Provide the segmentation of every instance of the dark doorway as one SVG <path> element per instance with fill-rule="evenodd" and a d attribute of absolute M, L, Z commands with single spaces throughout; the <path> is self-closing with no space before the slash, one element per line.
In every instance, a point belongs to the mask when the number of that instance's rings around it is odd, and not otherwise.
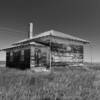
<path fill-rule="evenodd" d="M 39 48 L 35 48 L 35 56 L 34 54 L 35 58 L 35 65 L 36 67 L 40 67 L 41 63 L 41 50 Z"/>

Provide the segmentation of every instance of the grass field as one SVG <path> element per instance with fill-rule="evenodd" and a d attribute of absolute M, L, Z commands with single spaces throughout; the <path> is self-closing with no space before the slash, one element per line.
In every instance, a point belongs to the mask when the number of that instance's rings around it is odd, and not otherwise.
<path fill-rule="evenodd" d="M 4 68 L 6 67 L 1 67 L 0 70 L 0 100 L 100 100 L 100 74 L 99 70 L 95 70 L 94 72 L 94 69 L 86 70 L 84 68 L 82 69 L 78 67 L 55 68 L 51 73 L 42 73 L 44 72 L 39 73 L 33 72 L 29 70 L 25 71 L 18 70 L 14 69 Z"/>

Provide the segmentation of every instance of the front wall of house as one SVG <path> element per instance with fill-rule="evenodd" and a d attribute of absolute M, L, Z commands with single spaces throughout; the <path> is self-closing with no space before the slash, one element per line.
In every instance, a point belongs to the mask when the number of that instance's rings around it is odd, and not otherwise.
<path fill-rule="evenodd" d="M 83 49 L 83 45 L 77 45 L 73 44 L 65 45 L 63 48 L 62 45 L 57 44 L 60 46 L 55 45 L 57 46 L 52 46 L 51 49 L 52 53 L 51 51 L 51 60 L 52 66 L 61 65 L 59 64 L 63 65 L 69 63 L 67 64 L 74 63 L 81 63 L 83 62 L 84 54 L 83 56 L 84 51 Z M 43 67 L 44 66 L 49 67 L 50 63 L 50 51 L 49 47 L 31 47 L 31 56 L 30 60 L 31 58 L 30 63 L 31 67 L 41 67 L 39 66 Z M 38 52 L 38 57 L 37 55 Z"/>
<path fill-rule="evenodd" d="M 56 47 L 54 48 L 53 46 L 52 50 L 52 54 L 53 62 L 57 62 L 55 63 L 59 62 L 63 62 L 61 63 L 65 62 L 70 63 L 74 62 L 72 63 L 77 62 L 78 62 L 82 63 L 83 61 L 83 46 L 81 45 L 77 45 L 69 44 L 71 45 L 67 45 L 64 47 L 60 47 L 62 46 Z"/>

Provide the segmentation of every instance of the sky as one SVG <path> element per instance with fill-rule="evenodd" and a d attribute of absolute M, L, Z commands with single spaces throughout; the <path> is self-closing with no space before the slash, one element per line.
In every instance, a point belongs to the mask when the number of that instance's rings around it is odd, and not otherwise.
<path fill-rule="evenodd" d="M 0 0 L 0 48 L 4 48 L 9 46 L 14 42 L 24 39 L 28 37 L 29 27 L 29 23 L 32 22 L 34 23 L 34 33 L 36 34 L 53 29 L 59 31 L 76 36 L 87 40 L 91 41 L 92 49 L 88 45 L 85 50 L 85 60 L 87 61 L 91 61 L 91 57 L 93 62 L 100 62 L 100 17 L 100 0 Z M 5 52 L 0 52 L 0 60 L 5 60 Z"/>

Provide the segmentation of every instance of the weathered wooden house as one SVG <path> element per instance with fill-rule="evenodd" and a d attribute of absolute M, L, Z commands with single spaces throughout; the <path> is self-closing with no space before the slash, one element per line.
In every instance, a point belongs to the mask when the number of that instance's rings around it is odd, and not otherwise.
<path fill-rule="evenodd" d="M 30 27 L 29 38 L 13 43 L 11 47 L 9 47 L 4 49 L 2 49 L 6 51 L 6 66 L 8 67 L 24 69 L 32 68 L 41 67 L 49 68 L 57 66 L 65 66 L 69 64 L 69 65 L 75 63 L 83 63 L 84 59 L 84 45 L 88 44 L 89 42 L 83 39 L 81 39 L 77 37 L 53 30 L 48 31 L 41 33 L 37 35 L 34 35 L 33 32 L 33 25 L 34 24 L 30 23 Z"/>

